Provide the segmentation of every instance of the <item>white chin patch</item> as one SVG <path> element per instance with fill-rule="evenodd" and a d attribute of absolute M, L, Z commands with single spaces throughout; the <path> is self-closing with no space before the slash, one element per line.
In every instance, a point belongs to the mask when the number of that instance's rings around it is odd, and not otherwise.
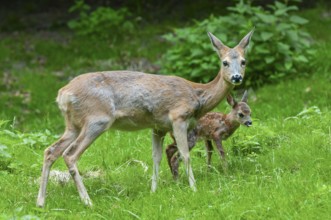
<path fill-rule="evenodd" d="M 233 80 L 231 81 L 233 85 L 240 85 L 242 81 L 238 82 L 237 82 Z"/>

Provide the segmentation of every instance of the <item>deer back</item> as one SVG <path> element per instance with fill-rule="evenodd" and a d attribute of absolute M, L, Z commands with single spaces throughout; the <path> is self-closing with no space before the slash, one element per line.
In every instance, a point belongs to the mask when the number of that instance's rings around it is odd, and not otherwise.
<path fill-rule="evenodd" d="M 191 118 L 199 109 L 199 101 L 194 89 L 187 80 L 174 76 L 165 76 L 155 75 L 137 72 L 123 71 L 112 71 L 108 72 L 103 72 L 84 74 L 75 78 L 66 86 L 60 89 L 57 100 L 61 110 L 66 113 L 78 124 L 96 115 L 103 115 L 116 118 L 112 127 L 124 130 L 133 130 L 152 127 L 164 130 L 170 130 L 172 117 L 182 117 Z"/>

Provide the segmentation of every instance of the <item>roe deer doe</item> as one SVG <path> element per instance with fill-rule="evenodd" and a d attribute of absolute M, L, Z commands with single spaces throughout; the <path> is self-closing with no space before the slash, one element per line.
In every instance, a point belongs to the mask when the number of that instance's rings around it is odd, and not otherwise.
<path fill-rule="evenodd" d="M 109 128 L 130 131 L 148 128 L 152 129 L 152 150 L 153 162 L 152 191 L 156 190 L 164 136 L 169 131 L 173 132 L 183 159 L 191 188 L 196 191 L 195 181 L 190 163 L 189 152 L 187 141 L 187 130 L 195 120 L 211 110 L 237 85 L 241 84 L 245 71 L 245 49 L 249 44 L 253 30 L 244 37 L 236 47 L 230 48 L 226 46 L 212 34 L 208 33 L 210 39 L 222 62 L 222 67 L 215 79 L 206 84 L 195 83 L 176 76 L 157 75 L 131 71 L 120 71 L 98 72 L 83 74 L 75 78 L 65 86 L 59 90 L 57 98 L 58 105 L 64 116 L 66 128 L 62 137 L 45 150 L 41 181 L 37 201 L 37 206 L 44 207 L 46 192 L 46 188 L 51 167 L 56 160 L 62 155 L 79 193 L 81 200 L 87 205 L 93 205 L 83 183 L 76 164 L 81 155 L 91 144 L 96 138 Z"/>
<path fill-rule="evenodd" d="M 215 143 L 221 158 L 225 162 L 225 153 L 222 145 L 222 141 L 225 140 L 233 134 L 241 124 L 249 127 L 252 125 L 251 116 L 250 118 L 251 112 L 250 108 L 247 103 L 247 92 L 246 90 L 241 100 L 238 104 L 229 93 L 227 100 L 228 104 L 233 108 L 229 114 L 218 113 L 216 112 L 209 112 L 204 116 L 199 119 L 195 128 L 188 132 L 188 142 L 189 150 L 191 150 L 199 139 L 204 139 L 207 153 L 207 163 L 210 168 L 211 157 L 213 148 L 211 139 Z M 172 138 L 174 142 L 167 147 L 166 151 L 168 163 L 174 178 L 174 179 L 178 179 L 178 169 L 180 157 L 177 146 L 176 141 L 170 132 Z"/>

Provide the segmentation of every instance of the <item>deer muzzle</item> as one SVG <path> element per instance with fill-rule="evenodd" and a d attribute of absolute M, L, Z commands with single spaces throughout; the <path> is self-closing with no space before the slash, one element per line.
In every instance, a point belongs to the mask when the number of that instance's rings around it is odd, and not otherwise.
<path fill-rule="evenodd" d="M 248 127 L 252 126 L 252 121 L 246 121 L 244 124 Z"/>
<path fill-rule="evenodd" d="M 237 75 L 233 75 L 231 78 L 231 82 L 236 85 L 242 84 L 241 83 L 243 79 L 243 77 L 239 74 L 235 74 Z"/>

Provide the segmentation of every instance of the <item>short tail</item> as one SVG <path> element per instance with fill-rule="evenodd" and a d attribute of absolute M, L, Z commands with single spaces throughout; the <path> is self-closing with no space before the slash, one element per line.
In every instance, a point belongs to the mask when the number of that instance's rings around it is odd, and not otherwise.
<path fill-rule="evenodd" d="M 66 91 L 60 90 L 58 93 L 58 95 L 56 101 L 57 102 L 60 109 L 63 113 L 68 113 L 69 110 L 71 105 L 76 102 L 76 97 L 71 93 Z"/>

